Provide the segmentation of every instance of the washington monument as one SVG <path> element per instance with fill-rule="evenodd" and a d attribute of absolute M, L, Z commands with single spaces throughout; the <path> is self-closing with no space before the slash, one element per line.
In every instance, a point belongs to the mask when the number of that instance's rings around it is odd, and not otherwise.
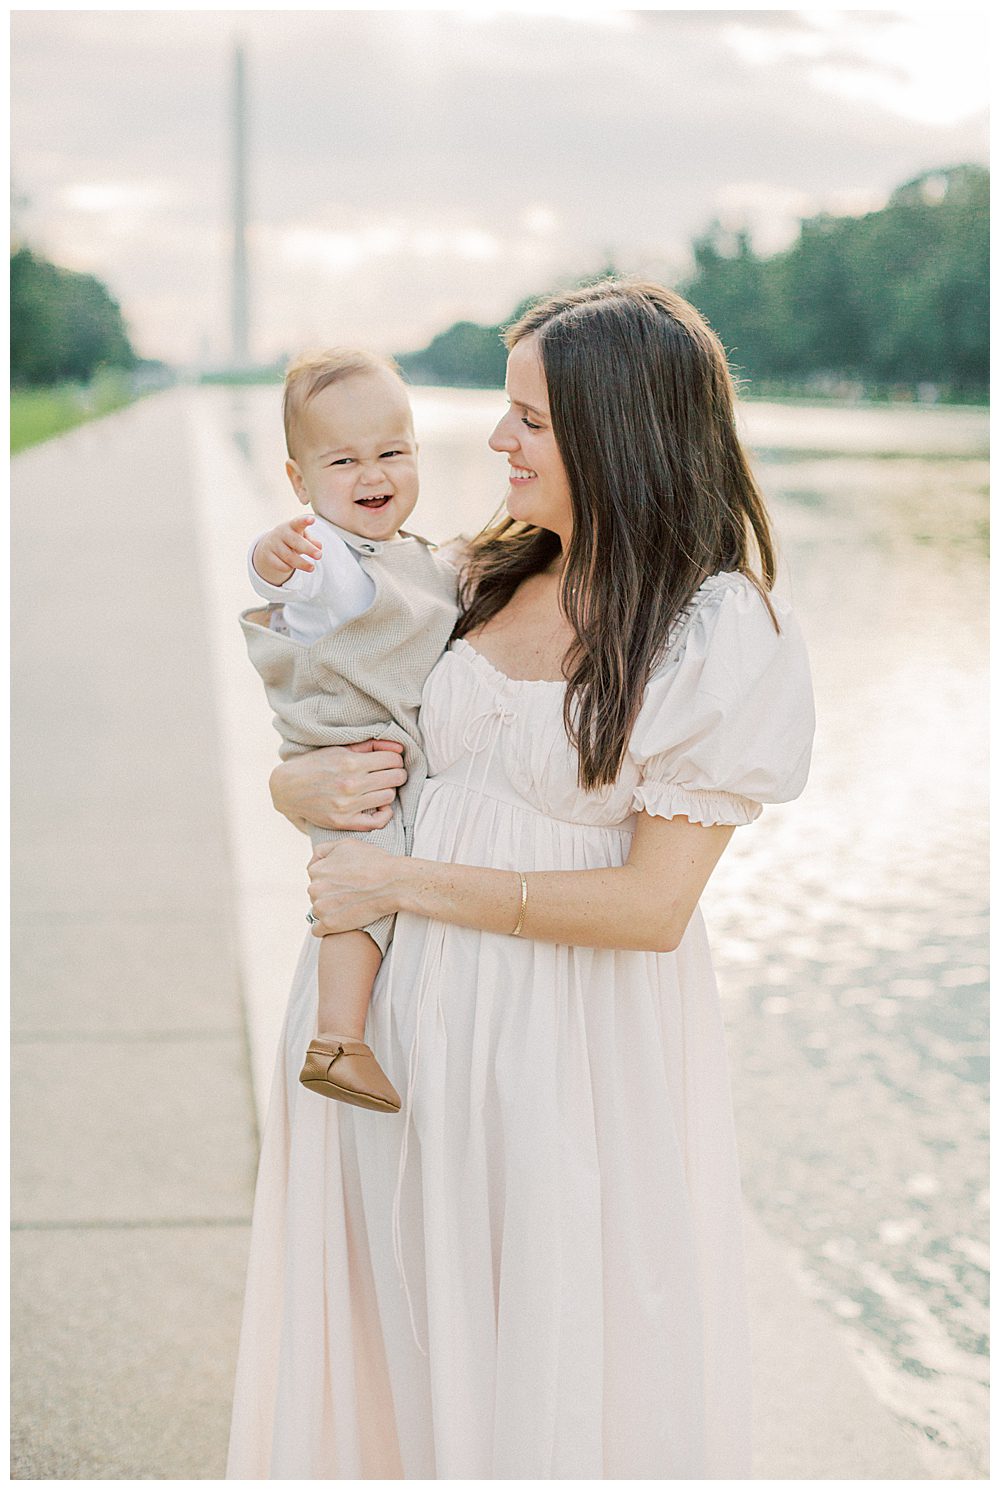
<path fill-rule="evenodd" d="M 232 124 L 232 221 L 233 247 L 231 293 L 231 358 L 234 368 L 246 368 L 249 364 L 249 306 L 246 240 L 247 202 L 246 178 L 247 174 L 246 83 L 245 53 L 242 43 L 236 42 L 233 53 Z"/>

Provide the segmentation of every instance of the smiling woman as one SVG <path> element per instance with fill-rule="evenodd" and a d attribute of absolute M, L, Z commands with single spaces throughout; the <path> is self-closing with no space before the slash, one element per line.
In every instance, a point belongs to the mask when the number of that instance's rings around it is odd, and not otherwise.
<path fill-rule="evenodd" d="M 305 945 L 292 992 L 263 1145 L 228 1473 L 231 1478 L 735 1478 L 749 1474 L 748 1344 L 738 1177 L 720 1010 L 698 900 L 735 828 L 803 788 L 813 725 L 808 663 L 793 615 L 770 591 L 773 561 L 766 516 L 736 439 L 728 370 L 719 344 L 692 307 L 658 285 L 610 281 L 543 303 L 510 331 L 509 406 L 490 443 L 510 464 L 509 518 L 480 535 L 465 555 L 458 634 L 428 674 L 418 718 L 430 773 L 420 795 L 410 858 L 346 840 L 319 847 L 310 868 L 315 937 L 324 945 L 379 917 L 396 917 L 395 937 L 377 978 L 365 1031 L 405 1104 L 396 1121 L 317 1099 L 295 1081 L 301 1050 L 316 1025 L 317 941 Z M 294 820 L 348 827 L 329 804 L 331 770 L 341 804 L 369 799 L 364 762 L 291 760 L 274 774 L 275 801 Z"/>

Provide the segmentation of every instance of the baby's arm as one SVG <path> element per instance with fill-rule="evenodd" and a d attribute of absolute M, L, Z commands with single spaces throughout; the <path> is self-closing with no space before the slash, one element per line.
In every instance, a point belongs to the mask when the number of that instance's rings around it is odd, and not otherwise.
<path fill-rule="evenodd" d="M 311 515 L 303 515 L 279 525 L 257 540 L 251 555 L 251 567 L 265 583 L 275 586 L 282 586 L 296 570 L 313 571 L 322 551 L 321 542 L 306 535 L 306 528 L 316 520 Z"/>
<path fill-rule="evenodd" d="M 375 591 L 374 581 L 361 566 L 347 543 L 326 524 L 320 523 L 323 540 L 305 530 L 316 520 L 311 516 L 303 516 L 280 525 L 255 541 L 248 556 L 249 579 L 255 592 L 270 603 L 318 604 L 326 621 L 313 635 L 312 629 L 297 639 L 309 641 L 362 613 L 371 605 Z M 299 614 L 297 625 L 304 620 Z"/>

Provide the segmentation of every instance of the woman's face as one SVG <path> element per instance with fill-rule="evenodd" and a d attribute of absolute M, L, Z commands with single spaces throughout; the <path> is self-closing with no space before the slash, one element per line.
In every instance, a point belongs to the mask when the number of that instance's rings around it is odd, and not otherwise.
<path fill-rule="evenodd" d="M 557 533 L 567 547 L 572 530 L 572 508 L 569 481 L 552 429 L 546 381 L 536 339 L 532 334 L 518 342 L 510 352 L 507 365 L 506 390 L 510 406 L 488 440 L 492 449 L 507 456 L 510 468 L 506 506 L 511 517 Z"/>

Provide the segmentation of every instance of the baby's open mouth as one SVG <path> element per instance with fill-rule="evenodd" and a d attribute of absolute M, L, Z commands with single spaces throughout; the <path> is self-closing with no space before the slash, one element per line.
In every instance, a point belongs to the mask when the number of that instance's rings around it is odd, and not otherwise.
<path fill-rule="evenodd" d="M 383 495 L 366 498 L 358 499 L 356 504 L 371 510 L 381 510 L 391 499 L 391 495 L 387 495 Z"/>

